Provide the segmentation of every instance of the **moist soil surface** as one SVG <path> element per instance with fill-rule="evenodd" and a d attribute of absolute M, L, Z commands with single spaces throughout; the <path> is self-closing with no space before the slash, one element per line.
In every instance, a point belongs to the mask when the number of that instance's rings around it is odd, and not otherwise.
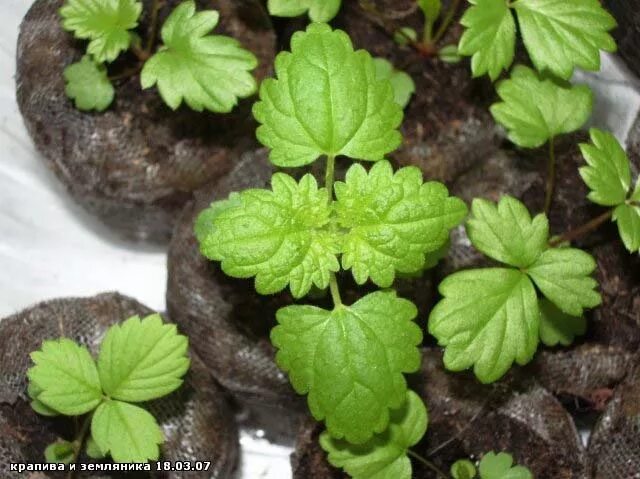
<path fill-rule="evenodd" d="M 58 299 L 41 303 L 0 321 L 0 477 L 13 477 L 8 470 L 10 463 L 43 463 L 45 447 L 59 438 L 73 440 L 75 435 L 73 418 L 50 418 L 38 415 L 31 409 L 27 395 L 26 371 L 32 364 L 28 354 L 40 348 L 43 340 L 68 337 L 88 347 L 95 357 L 107 328 L 134 315 L 144 316 L 152 313 L 150 309 L 130 298 L 114 293 L 87 298 Z M 165 436 L 165 442 L 162 446 L 162 460 L 175 461 L 210 461 L 210 471 L 190 474 L 189 478 L 224 479 L 231 477 L 236 465 L 239 445 L 234 415 L 221 388 L 214 382 L 200 359 L 191 353 L 191 367 L 181 388 L 166 397 L 144 404 L 158 421 Z M 180 472 L 163 472 L 136 476 L 172 479 L 182 477 Z M 48 473 L 44 477 L 67 477 L 54 473 Z M 80 461 L 85 463 L 93 461 L 81 455 Z M 90 477 L 78 473 L 75 477 Z M 121 477 L 116 475 L 100 477 Z"/>
<path fill-rule="evenodd" d="M 124 237 L 161 243 L 168 241 L 175 219 L 191 196 L 191 192 L 206 183 L 225 174 L 231 167 L 230 155 L 233 149 L 242 149 L 253 142 L 255 127 L 250 111 L 252 98 L 244 100 L 229 114 L 197 113 L 183 105 L 175 112 L 163 103 L 156 88 L 142 90 L 138 73 L 114 82 L 116 91 L 114 103 L 104 112 L 80 112 L 65 95 L 64 68 L 82 57 L 86 44 L 62 29 L 58 12 L 64 0 L 36 0 L 23 21 L 18 42 L 16 85 L 18 103 L 28 130 L 47 163 L 77 201 Z M 197 0 L 198 9 L 212 8 L 220 11 L 221 19 L 213 33 L 231 35 L 257 56 L 260 64 L 255 72 L 259 81 L 271 72 L 275 51 L 275 35 L 262 5 L 258 0 Z M 111 75 L 123 75 L 140 64 L 130 53 L 125 55 L 108 68 Z M 143 0 L 144 9 L 138 30 L 144 45 L 150 29 L 151 0 Z M 180 0 L 166 0 L 159 13 L 160 26 Z"/>

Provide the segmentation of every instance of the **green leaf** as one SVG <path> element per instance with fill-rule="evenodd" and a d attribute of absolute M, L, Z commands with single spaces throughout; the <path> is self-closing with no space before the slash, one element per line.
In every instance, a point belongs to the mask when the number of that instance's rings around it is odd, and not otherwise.
<path fill-rule="evenodd" d="M 33 410 L 39 414 L 45 416 L 53 417 L 59 415 L 60 413 L 49 407 L 37 399 L 39 394 L 42 392 L 42 389 L 37 386 L 34 382 L 30 381 L 28 385 L 28 389 L 27 391 L 29 396 L 32 400 L 30 404 Z"/>
<path fill-rule="evenodd" d="M 594 128 L 590 132 L 592 144 L 583 143 L 579 145 L 583 156 L 588 165 L 579 169 L 580 175 L 591 191 L 587 197 L 592 201 L 603 206 L 615 206 L 625 202 L 631 183 L 631 177 L 629 159 L 622 147 L 613 134 Z"/>
<path fill-rule="evenodd" d="M 129 31 L 137 27 L 139 18 L 142 11 L 142 5 L 139 1 L 131 0 L 66 0 L 59 13 L 63 19 L 62 24 L 64 29 L 73 32 L 76 38 L 91 40 L 87 48 L 87 53 L 93 56 L 99 63 L 114 61 L 121 52 L 127 50 L 131 43 L 132 37 Z"/>
<path fill-rule="evenodd" d="M 502 101 L 491 106 L 491 112 L 496 121 L 508 129 L 509 139 L 514 143 L 522 147 L 534 148 L 542 145 L 555 136 L 572 132 L 578 130 L 588 119 L 592 110 L 593 94 L 587 86 L 572 86 L 556 83 L 552 79 L 539 77 L 533 70 L 523 66 L 516 66 L 512 72 L 511 78 L 498 83 L 497 91 Z"/>
<path fill-rule="evenodd" d="M 395 69 L 391 63 L 385 59 L 381 58 L 374 58 L 374 62 L 376 70 L 376 78 L 379 80 L 387 80 L 391 82 L 394 92 L 394 97 L 397 104 L 404 108 L 407 106 L 411 97 L 415 91 L 415 84 L 410 76 L 403 71 Z"/>
<path fill-rule="evenodd" d="M 164 440 L 163 434 L 154 417 L 146 410 L 134 405 L 114 400 L 109 400 L 102 403 L 94 413 L 91 424 L 91 434 L 99 450 L 110 455 L 116 463 L 142 463 L 158 459 L 160 453 L 159 446 Z"/>
<path fill-rule="evenodd" d="M 217 11 L 209 10 L 196 13 L 195 1 L 190 0 L 182 3 L 176 7 L 164 24 L 161 33 L 164 45 L 145 64 L 141 73 L 141 88 L 149 88 L 157 84 L 160 95 L 168 106 L 175 110 L 184 101 L 192 109 L 198 111 L 207 110 L 224 113 L 231 111 L 237 104 L 239 98 L 247 98 L 256 92 L 257 84 L 251 72 L 258 64 L 257 58 L 249 51 L 245 49 L 235 39 L 220 35 L 206 35 L 218 25 L 219 15 Z"/>
<path fill-rule="evenodd" d="M 320 437 L 320 445 L 328 454 L 328 460 L 332 465 L 343 469 L 354 479 L 411 479 L 412 471 L 411 463 L 407 455 L 409 448 L 419 442 L 426 432 L 428 420 L 427 410 L 419 396 L 412 391 L 408 391 L 405 402 L 401 408 L 391 411 L 389 426 L 384 432 L 373 437 L 362 445 L 353 445 L 343 440 L 334 439 L 325 431 Z"/>
<path fill-rule="evenodd" d="M 543 299 L 539 301 L 539 307 L 541 315 L 540 332 L 540 339 L 546 345 L 552 347 L 560 344 L 564 346 L 568 346 L 574 342 L 575 336 L 584 335 L 586 331 L 586 321 L 584 317 L 577 317 L 566 314 L 559 309 L 550 301 Z"/>
<path fill-rule="evenodd" d="M 479 465 L 480 479 L 534 479 L 531 473 L 525 466 L 513 466 L 513 459 L 511 455 L 502 452 L 497 454 L 490 452 L 482 457 Z"/>
<path fill-rule="evenodd" d="M 440 15 L 442 8 L 442 0 L 417 0 L 419 6 L 428 22 L 432 24 L 437 20 Z"/>
<path fill-rule="evenodd" d="M 640 177 L 639 177 L 636 182 L 636 186 L 630 198 L 631 201 L 639 202 L 640 204 Z"/>
<path fill-rule="evenodd" d="M 75 447 L 70 441 L 59 440 L 48 445 L 45 449 L 44 454 L 45 460 L 47 463 L 70 464 L 75 458 Z"/>
<path fill-rule="evenodd" d="M 467 224 L 467 233 L 473 245 L 484 254 L 498 261 L 517 267 L 525 268 L 533 264 L 542 252 L 546 249 L 549 236 L 549 225 L 545 214 L 539 214 L 532 220 L 528 210 L 521 202 L 511 196 L 504 196 L 499 202 L 497 206 L 492 202 L 481 199 L 474 199 L 472 205 L 472 215 Z"/>
<path fill-rule="evenodd" d="M 533 280 L 540 291 L 561 310 L 565 313 L 574 316 L 582 316 L 584 308 L 593 308 L 601 303 L 600 294 L 594 290 L 597 286 L 597 281 L 590 276 L 597 266 L 592 256 L 581 250 L 573 248 L 554 248 L 547 250 L 540 255 L 534 264 L 529 267 L 527 272 Z"/>
<path fill-rule="evenodd" d="M 616 20 L 601 5 L 600 0 L 574 0 L 570 2 L 554 0 L 518 0 L 512 4 L 517 13 L 520 29 L 524 43 L 534 65 L 538 71 L 549 71 L 560 78 L 569 79 L 573 73 L 575 67 L 595 71 L 600 70 L 600 50 L 614 52 L 617 48 L 614 40 L 607 32 L 616 27 Z"/>
<path fill-rule="evenodd" d="M 458 50 L 458 46 L 453 44 L 447 45 L 441 48 L 438 52 L 438 56 L 440 60 L 446 63 L 454 64 L 459 63 L 462 59 Z"/>
<path fill-rule="evenodd" d="M 522 366 L 531 360 L 537 348 L 540 322 L 536 293 L 532 283 L 524 273 L 514 269 L 487 268 L 463 271 L 449 276 L 438 286 L 443 298 L 432 311 L 428 323 L 429 332 L 437 338 L 439 344 L 445 347 L 444 362 L 447 370 L 460 371 L 473 366 L 475 375 L 485 384 L 495 381 L 505 374 L 514 361 Z"/>
<path fill-rule="evenodd" d="M 302 166 L 310 163 L 322 155 L 336 156 L 343 155 L 360 160 L 378 161 L 401 144 L 401 136 L 397 129 L 402 120 L 402 108 L 395 102 L 393 89 L 389 81 L 376 80 L 376 67 L 369 54 L 362 50 L 354 52 L 350 39 L 342 30 L 332 30 L 327 24 L 312 24 L 303 32 L 295 32 L 291 42 L 292 53 L 282 52 L 277 56 L 275 64 L 277 79 L 267 79 L 261 85 L 259 102 L 254 105 L 253 114 L 261 124 L 257 131 L 258 140 L 271 149 L 270 158 L 275 165 L 286 167 Z"/>
<path fill-rule="evenodd" d="M 107 71 L 104 65 L 95 63 L 87 54 L 79 62 L 71 64 L 64 69 L 63 75 L 66 83 L 65 90 L 66 95 L 73 100 L 76 108 L 83 111 L 88 111 L 92 110 L 103 111 L 110 106 L 113 101 L 115 93 L 113 86 L 108 78 Z"/>
<path fill-rule="evenodd" d="M 311 306 L 291 306 L 280 309 L 277 314 L 278 325 L 272 330 L 271 341 L 277 349 L 276 362 L 289 376 L 295 390 L 301 394 L 308 394 L 309 409 L 317 420 L 325 420 L 328 431 L 336 439 L 344 438 L 350 443 L 361 444 L 386 428 L 389 421 L 389 408 L 399 408 L 405 399 L 406 383 L 402 373 L 416 372 L 420 365 L 420 353 L 417 347 L 423 338 L 420 329 L 413 321 L 417 314 L 417 309 L 411 302 L 397 297 L 394 291 L 371 293 L 350 306 L 339 306 L 332 312 Z"/>
<path fill-rule="evenodd" d="M 334 18 L 340 9 L 341 4 L 341 0 L 268 0 L 268 8 L 270 15 L 284 17 L 293 17 L 301 15 L 308 11 L 309 16 L 312 21 L 321 23 L 328 22 Z"/>
<path fill-rule="evenodd" d="M 329 223 L 331 210 L 328 204 L 328 195 L 326 189 L 319 189 L 316 181 L 312 175 L 306 174 L 299 183 L 286 174 L 278 173 L 272 177 L 272 190 L 246 190 L 238 194 L 238 205 L 223 209 L 214 220 L 209 232 L 200 231 L 200 248 L 203 254 L 213 260 L 221 261 L 223 271 L 230 276 L 241 278 L 255 277 L 256 290 L 262 294 L 271 294 L 281 291 L 289 284 L 294 297 L 301 297 L 308 293 L 313 284 L 322 290 L 328 286 L 331 272 L 339 271 L 337 255 L 340 250 L 337 234 L 324 229 Z"/>
<path fill-rule="evenodd" d="M 35 365 L 28 370 L 27 375 L 38 391 L 37 399 L 47 407 L 63 414 L 72 416 L 84 414 L 94 409 L 102 399 L 102 392 L 97 370 L 94 361 L 86 347 L 78 345 L 70 339 L 62 338 L 58 340 L 47 340 L 43 342 L 41 350 L 31 353 L 31 357 Z"/>
<path fill-rule="evenodd" d="M 394 173 L 388 160 L 375 163 L 368 174 L 360 164 L 354 164 L 347 172 L 345 182 L 336 182 L 335 189 L 337 200 L 335 207 L 340 226 L 349 230 L 344 236 L 342 264 L 345 269 L 351 269 L 357 284 L 363 284 L 370 277 L 374 283 L 386 288 L 392 284 L 396 272 L 411 273 L 420 270 L 425 263 L 425 255 L 442 247 L 449 238 L 449 231 L 462 221 L 467 211 L 465 204 L 459 198 L 449 197 L 445 186 L 436 182 L 423 183 L 421 171 L 415 167 L 405 167 Z"/>
<path fill-rule="evenodd" d="M 86 454 L 89 458 L 96 459 L 102 459 L 105 457 L 105 453 L 103 452 L 95 441 L 91 435 L 87 440 L 85 448 Z"/>
<path fill-rule="evenodd" d="M 215 228 L 215 223 L 218 217 L 222 212 L 232 208 L 241 206 L 242 204 L 239 194 L 236 192 L 232 192 L 227 199 L 213 202 L 209 207 L 201 211 L 197 217 L 194 226 L 194 232 L 197 239 L 200 243 L 206 241 L 207 237 Z"/>
<path fill-rule="evenodd" d="M 416 30 L 410 27 L 402 27 L 395 32 L 393 38 L 396 43 L 401 46 L 406 46 L 411 41 L 416 42 L 418 36 Z"/>
<path fill-rule="evenodd" d="M 620 236 L 622 239 L 626 248 L 631 252 L 640 252 L 640 206 L 624 204 L 619 206 L 614 210 L 613 219 L 617 223 Z"/>
<path fill-rule="evenodd" d="M 472 76 L 477 77 L 488 74 L 492 80 L 497 79 L 503 70 L 507 70 L 513 62 L 515 46 L 515 21 L 505 0 L 469 0 L 472 5 L 464 14 L 460 22 L 466 29 L 459 42 L 459 53 L 468 56 L 472 56 Z"/>
<path fill-rule="evenodd" d="M 474 465 L 470 460 L 466 459 L 460 459 L 453 464 L 450 469 L 450 472 L 453 478 L 454 479 L 473 479 L 476 477 L 477 471 Z"/>
<path fill-rule="evenodd" d="M 164 324 L 159 314 L 152 314 L 141 320 L 138 316 L 134 316 L 120 324 L 116 324 L 109 329 L 102 343 L 98 359 L 98 369 L 103 390 L 110 398 L 133 402 L 146 401 L 164 396 L 178 388 L 183 382 L 182 377 L 188 369 L 190 362 L 187 356 L 188 342 L 186 337 L 178 333 L 175 324 Z"/>

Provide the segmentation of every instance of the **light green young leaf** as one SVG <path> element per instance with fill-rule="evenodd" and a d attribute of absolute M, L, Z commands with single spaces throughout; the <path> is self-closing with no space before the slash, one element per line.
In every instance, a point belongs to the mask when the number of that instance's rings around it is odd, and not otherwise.
<path fill-rule="evenodd" d="M 186 337 L 178 333 L 175 324 L 165 324 L 159 314 L 152 314 L 141 320 L 138 316 L 134 316 L 122 323 L 112 326 L 108 331 L 102 343 L 98 359 L 98 369 L 103 391 L 112 398 L 132 402 L 146 401 L 164 396 L 178 388 L 183 382 L 182 377 L 188 369 L 190 362 L 187 356 L 188 342 Z"/>
<path fill-rule="evenodd" d="M 389 408 L 399 408 L 405 399 L 406 383 L 402 373 L 416 372 L 420 364 L 420 353 L 417 347 L 423 338 L 420 329 L 413 321 L 417 314 L 417 309 L 411 302 L 397 297 L 394 291 L 371 293 L 350 306 L 339 306 L 332 312 L 311 306 L 290 306 L 277 311 L 278 325 L 272 330 L 271 341 L 278 350 L 276 357 L 277 364 L 289 374 L 292 385 L 299 394 L 308 394 L 308 406 L 316 420 L 325 420 L 330 435 L 337 439 L 344 439 L 353 444 L 361 444 L 386 428 L 389 421 Z"/>
<path fill-rule="evenodd" d="M 612 134 L 592 127 L 590 133 L 592 144 L 583 143 L 579 145 L 583 156 L 588 165 L 579 169 L 580 175 L 591 191 L 587 197 L 592 201 L 603 206 L 615 206 L 625 202 L 631 183 L 631 177 L 629 160 L 622 146 Z"/>
<path fill-rule="evenodd" d="M 86 443 L 85 450 L 86 454 L 89 458 L 96 459 L 102 459 L 105 457 L 105 453 L 101 450 L 95 441 L 92 436 L 89 436 Z"/>
<path fill-rule="evenodd" d="M 81 39 L 90 39 L 87 49 L 87 53 L 93 56 L 99 63 L 114 61 L 121 52 L 129 48 L 132 37 L 129 31 L 137 27 L 139 18 L 142 11 L 142 4 L 135 0 L 66 0 L 60 11 L 63 28 L 74 33 L 75 37 Z"/>
<path fill-rule="evenodd" d="M 99 450 L 110 455 L 115 463 L 144 463 L 150 460 L 158 460 L 160 452 L 159 446 L 164 440 L 163 434 L 154 417 L 146 410 L 128 403 L 114 400 L 104 401 L 96 410 L 91 421 L 91 434 Z"/>
<path fill-rule="evenodd" d="M 480 381 L 487 383 L 495 381 L 505 374 L 514 361 L 522 366 L 531 360 L 537 348 L 538 343 L 540 317 L 535 289 L 527 276 L 516 269 L 487 268 L 459 272 L 449 276 L 438 286 L 443 298 L 432 311 L 428 323 L 428 331 L 437 338 L 439 344 L 445 347 L 444 364 L 448 370 L 460 371 L 473 366 L 474 372 Z"/>
<path fill-rule="evenodd" d="M 396 272 L 411 273 L 420 270 L 425 263 L 425 255 L 442 247 L 449 238 L 449 231 L 463 220 L 467 211 L 465 204 L 458 198 L 449 196 L 445 186 L 436 182 L 423 183 L 422 173 L 416 167 L 405 167 L 394 173 L 389 161 L 382 161 L 375 164 L 368 174 L 360 164 L 354 164 L 348 171 L 344 182 L 336 182 L 335 189 L 337 201 L 335 207 L 340 226 L 349 230 L 344 236 L 342 264 L 345 269 L 351 269 L 357 284 L 363 284 L 369 277 L 377 286 L 386 287 L 392 285 Z"/>
<path fill-rule="evenodd" d="M 437 20 L 440 15 L 442 8 L 442 0 L 417 0 L 419 8 L 421 9 L 427 21 L 433 24 Z"/>
<path fill-rule="evenodd" d="M 354 479 L 411 479 L 412 475 L 411 463 L 407 455 L 409 448 L 419 442 L 426 432 L 428 420 L 427 410 L 419 396 L 412 391 L 408 391 L 405 402 L 401 408 L 391 411 L 389 426 L 383 433 L 374 436 L 368 441 L 361 445 L 353 445 L 343 440 L 334 439 L 325 431 L 320 437 L 320 445 L 328 454 L 328 460 L 332 465 L 343 469 Z"/>
<path fill-rule="evenodd" d="M 631 195 L 630 200 L 635 202 L 640 203 L 640 177 L 636 180 L 636 185 L 634 190 L 632 194 Z"/>
<path fill-rule="evenodd" d="M 289 17 L 293 17 L 301 15 L 308 11 L 309 17 L 312 21 L 321 23 L 328 22 L 334 18 L 340 9 L 341 4 L 341 0 L 268 0 L 268 10 L 271 16 Z"/>
<path fill-rule="evenodd" d="M 492 80 L 497 79 L 502 71 L 508 69 L 513 62 L 515 45 L 515 22 L 511 12 L 505 0 L 469 0 L 472 5 L 464 14 L 460 22 L 466 29 L 459 42 L 459 53 L 468 56 L 472 56 L 472 76 L 477 77 L 488 74 Z"/>
<path fill-rule="evenodd" d="M 446 63 L 454 64 L 459 63 L 462 59 L 459 52 L 457 44 L 450 44 L 452 45 L 447 45 L 441 48 L 438 52 L 438 56 L 440 60 Z"/>
<path fill-rule="evenodd" d="M 600 50 L 614 52 L 617 48 L 614 40 L 607 32 L 616 27 L 616 21 L 602 6 L 599 0 L 575 0 L 569 1 L 547 0 L 518 0 L 512 4 L 516 11 L 524 43 L 533 63 L 538 71 L 549 71 L 560 78 L 569 79 L 573 73 L 575 67 L 595 71 L 600 70 Z"/>
<path fill-rule="evenodd" d="M 549 225 L 545 214 L 539 214 L 532 220 L 528 210 L 521 202 L 511 196 L 504 196 L 499 202 L 497 206 L 492 202 L 481 199 L 474 199 L 472 205 L 472 215 L 467 224 L 467 233 L 473 245 L 484 254 L 498 261 L 517 267 L 525 268 L 531 265 L 547 247 L 549 236 Z"/>
<path fill-rule="evenodd" d="M 291 52 L 282 52 L 277 56 L 275 64 L 277 79 L 266 79 L 260 87 L 260 101 L 254 105 L 253 114 L 261 124 L 257 131 L 258 140 L 271 149 L 270 158 L 275 165 L 286 167 L 303 166 L 323 155 L 345 155 L 354 159 L 374 161 L 383 159 L 384 155 L 396 149 L 401 144 L 401 136 L 397 129 L 402 120 L 403 112 L 394 99 L 393 89 L 389 81 L 376 79 L 375 65 L 368 53 L 362 50 L 354 52 L 350 39 L 342 30 L 332 30 L 327 24 L 311 24 L 305 32 L 295 32 L 291 42 Z"/>
<path fill-rule="evenodd" d="M 114 99 L 115 91 L 113 86 L 108 78 L 107 71 L 104 65 L 95 63 L 87 54 L 79 62 L 71 64 L 64 69 L 63 75 L 66 83 L 65 90 L 66 95 L 73 100 L 77 109 L 84 111 L 96 110 L 97 111 L 103 111 L 110 106 Z"/>
<path fill-rule="evenodd" d="M 35 365 L 28 370 L 27 375 L 29 381 L 35 385 L 35 391 L 40 391 L 37 395 L 37 400 L 49 408 L 66 415 L 76 416 L 86 413 L 94 409 L 102 399 L 102 392 L 97 370 L 94 361 L 86 347 L 80 346 L 68 338 L 62 338 L 58 340 L 47 340 L 43 342 L 41 350 L 31 353 L 31 357 Z"/>
<path fill-rule="evenodd" d="M 477 471 L 475 466 L 470 460 L 466 459 L 460 459 L 453 464 L 450 469 L 451 474 L 453 479 L 473 479 L 476 477 Z"/>
<path fill-rule="evenodd" d="M 387 80 L 391 82 L 394 92 L 395 101 L 404 109 L 407 105 L 411 97 L 415 91 L 415 84 L 410 76 L 402 70 L 396 70 L 390 62 L 383 58 L 374 58 L 374 60 L 376 71 L 376 78 L 379 80 Z"/>
<path fill-rule="evenodd" d="M 191 109 L 198 111 L 207 110 L 224 113 L 231 111 L 238 104 L 238 99 L 251 96 L 257 90 L 257 84 L 251 72 L 258 64 L 257 58 L 249 51 L 243 48 L 238 41 L 230 37 L 218 35 L 207 35 L 218 25 L 219 15 L 217 11 L 212 10 L 197 12 L 194 0 L 189 0 L 178 5 L 163 25 L 161 34 L 164 45 L 145 64 L 141 73 L 142 88 L 149 88 L 156 84 L 161 96 L 168 106 L 176 110 L 184 100 Z"/>
<path fill-rule="evenodd" d="M 548 78 L 541 78 L 532 70 L 523 66 L 515 66 L 510 79 L 501 81 L 496 88 L 502 101 L 491 106 L 491 112 L 497 122 L 507 128 L 510 140 L 521 147 L 534 148 L 542 145 L 555 136 L 572 132 L 578 130 L 588 119 L 592 110 L 593 96 L 591 90 L 586 86 L 561 85 Z"/>
<path fill-rule="evenodd" d="M 596 268 L 596 263 L 592 256 L 581 250 L 573 248 L 553 248 L 545 251 L 539 256 L 535 263 L 528 268 L 527 272 L 533 280 L 540 291 L 561 310 L 565 313 L 574 316 L 582 316 L 584 308 L 592 308 L 600 304 L 601 300 L 600 294 L 596 291 L 597 281 L 590 276 Z"/>
<path fill-rule="evenodd" d="M 568 346 L 573 343 L 576 336 L 585 334 L 587 325 L 584 316 L 577 317 L 566 314 L 559 309 L 550 301 L 542 298 L 539 302 L 539 307 L 541 315 L 540 332 L 540 339 L 546 345 L 552 347 L 560 344 L 564 346 Z"/>
<path fill-rule="evenodd" d="M 38 387 L 36 383 L 30 380 L 27 391 L 29 396 L 32 400 L 30 404 L 33 410 L 39 414 L 45 416 L 53 417 L 59 415 L 60 413 L 49 407 L 37 399 L 39 394 L 42 392 L 42 389 Z"/>
<path fill-rule="evenodd" d="M 503 452 L 496 454 L 492 451 L 484 455 L 479 464 L 480 478 L 483 479 L 534 479 L 531 473 L 525 466 L 514 466 L 512 456 Z"/>
<path fill-rule="evenodd" d="M 620 236 L 628 250 L 633 253 L 640 252 L 640 206 L 624 204 L 619 206 L 614 210 L 613 219 L 617 223 Z M 635 201 L 640 201 L 639 199 Z"/>
<path fill-rule="evenodd" d="M 328 204 L 328 195 L 326 189 L 320 189 L 312 175 L 305 175 L 299 183 L 286 174 L 278 173 L 272 177 L 272 190 L 245 190 L 237 195 L 238 205 L 224 209 L 214 218 L 209 233 L 201 231 L 199 235 L 201 252 L 208 258 L 222 262 L 222 271 L 231 276 L 241 278 L 255 277 L 256 290 L 262 294 L 272 294 L 282 290 L 289 284 L 294 297 L 304 297 L 313 284 L 322 290 L 328 286 L 330 273 L 339 271 L 337 255 L 340 250 L 338 235 L 323 229 L 329 224 L 331 210 Z"/>
<path fill-rule="evenodd" d="M 416 30 L 410 27 L 402 27 L 395 32 L 393 38 L 396 43 L 401 46 L 406 46 L 411 41 L 416 42 L 418 36 Z"/>
<path fill-rule="evenodd" d="M 45 448 L 44 455 L 46 463 L 67 464 L 72 462 L 75 456 L 75 450 L 74 446 L 70 441 L 59 440 L 50 444 Z"/>

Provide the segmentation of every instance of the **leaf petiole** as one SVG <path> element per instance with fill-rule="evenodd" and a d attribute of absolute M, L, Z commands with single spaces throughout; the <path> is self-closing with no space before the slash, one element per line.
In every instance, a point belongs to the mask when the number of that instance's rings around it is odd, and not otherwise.
<path fill-rule="evenodd" d="M 553 195 L 555 187 L 556 166 L 555 147 L 555 143 L 553 135 L 549 140 L 548 173 L 547 171 L 546 187 L 544 208 L 544 212 L 548 215 L 553 199 Z"/>
<path fill-rule="evenodd" d="M 445 479 L 449 479 L 449 476 L 446 474 L 432 462 L 428 460 L 419 454 L 409 449 L 407 451 L 407 455 L 413 458 L 425 466 L 435 473 L 438 478 Z"/>
<path fill-rule="evenodd" d="M 565 242 L 569 242 L 579 238 L 586 234 L 595 230 L 612 217 L 613 213 L 613 209 L 610 209 L 581 226 L 565 233 L 549 241 L 549 245 L 553 247 L 557 246 Z"/>
<path fill-rule="evenodd" d="M 430 44 L 435 45 L 444 36 L 452 22 L 454 18 L 460 4 L 460 0 L 453 0 L 452 3 L 438 29 L 432 39 Z"/>
<path fill-rule="evenodd" d="M 81 452 L 87 437 L 93 414 L 93 411 L 85 416 L 81 427 L 79 432 L 73 442 L 74 452 L 71 464 L 75 464 L 78 460 L 80 453 Z M 75 469 L 70 469 L 66 479 L 72 479 L 74 476 Z"/>

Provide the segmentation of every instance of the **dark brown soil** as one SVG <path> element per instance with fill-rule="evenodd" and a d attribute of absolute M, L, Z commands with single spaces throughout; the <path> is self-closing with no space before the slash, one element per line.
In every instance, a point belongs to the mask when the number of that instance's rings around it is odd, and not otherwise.
<path fill-rule="evenodd" d="M 251 99 L 244 100 L 231 114 L 196 113 L 183 106 L 174 112 L 164 104 L 156 89 L 142 90 L 138 74 L 116 82 L 116 99 L 104 113 L 86 113 L 76 110 L 64 92 L 63 68 L 82 57 L 86 42 L 74 41 L 72 34 L 62 30 L 57 12 L 64 0 L 36 0 L 23 21 L 17 47 L 17 99 L 29 133 L 50 167 L 77 201 L 124 237 L 161 243 L 168 241 L 175 219 L 196 188 L 226 173 L 231 167 L 230 152 L 253 140 L 255 127 L 250 113 Z M 221 22 L 215 32 L 231 35 L 256 54 L 261 62 L 256 74 L 260 80 L 270 72 L 275 52 L 275 35 L 262 5 L 256 0 L 197 0 L 197 7 L 218 9 L 221 14 Z M 113 64 L 110 73 L 115 75 L 137 64 L 132 56 Z M 143 38 L 148 30 L 151 0 L 144 0 L 145 10 L 138 30 Z M 160 13 L 161 22 L 180 1 L 167 0 Z"/>
<path fill-rule="evenodd" d="M 618 55 L 623 58 L 630 70 L 640 77 L 640 12 L 636 0 L 604 0 L 604 3 L 609 12 L 613 14 L 618 23 L 618 28 L 614 30 L 613 34 L 618 46 Z"/>
<path fill-rule="evenodd" d="M 411 449 L 432 461 L 444 471 L 448 471 L 452 462 L 464 457 L 477 458 L 489 451 L 510 451 L 518 463 L 529 467 L 536 478 L 568 479 L 585 477 L 587 459 L 571 417 L 552 395 L 531 379 L 513 374 L 501 382 L 492 386 L 482 386 L 469 374 L 453 374 L 443 370 L 440 352 L 426 349 L 421 372 L 414 379 L 414 388 L 426 403 L 429 413 L 429 425 L 424 440 Z M 297 447 L 292 459 L 294 479 L 339 479 L 347 476 L 327 464 L 325 454 L 316 441 L 323 427 L 308 421 L 300 431 Z M 418 479 L 437 477 L 431 472 L 413 460 L 413 478 Z"/>
<path fill-rule="evenodd" d="M 89 298 L 61 299 L 44 302 L 0 321 L 0 477 L 11 477 L 8 472 L 9 462 L 43 463 L 44 447 L 58 438 L 74 439 L 72 419 L 43 417 L 31 410 L 26 392 L 27 388 L 26 371 L 31 365 L 29 353 L 39 349 L 43 340 L 65 336 L 87 346 L 95 355 L 104 333 L 109 326 L 136 314 L 146 315 L 152 312 L 137 301 L 115 293 L 108 293 Z M 211 378 L 200 359 L 192 354 L 192 365 L 181 388 L 165 398 L 148 403 L 148 407 L 162 427 L 166 440 L 162 448 L 162 459 L 173 461 L 211 461 L 210 471 L 188 476 L 207 478 L 230 478 L 235 467 L 238 453 L 238 435 L 232 411 L 222 390 Z M 156 473 L 140 477 L 181 478 L 181 473 Z M 90 462 L 88 458 L 82 457 L 81 462 Z M 42 477 L 59 477 L 52 474 Z"/>

